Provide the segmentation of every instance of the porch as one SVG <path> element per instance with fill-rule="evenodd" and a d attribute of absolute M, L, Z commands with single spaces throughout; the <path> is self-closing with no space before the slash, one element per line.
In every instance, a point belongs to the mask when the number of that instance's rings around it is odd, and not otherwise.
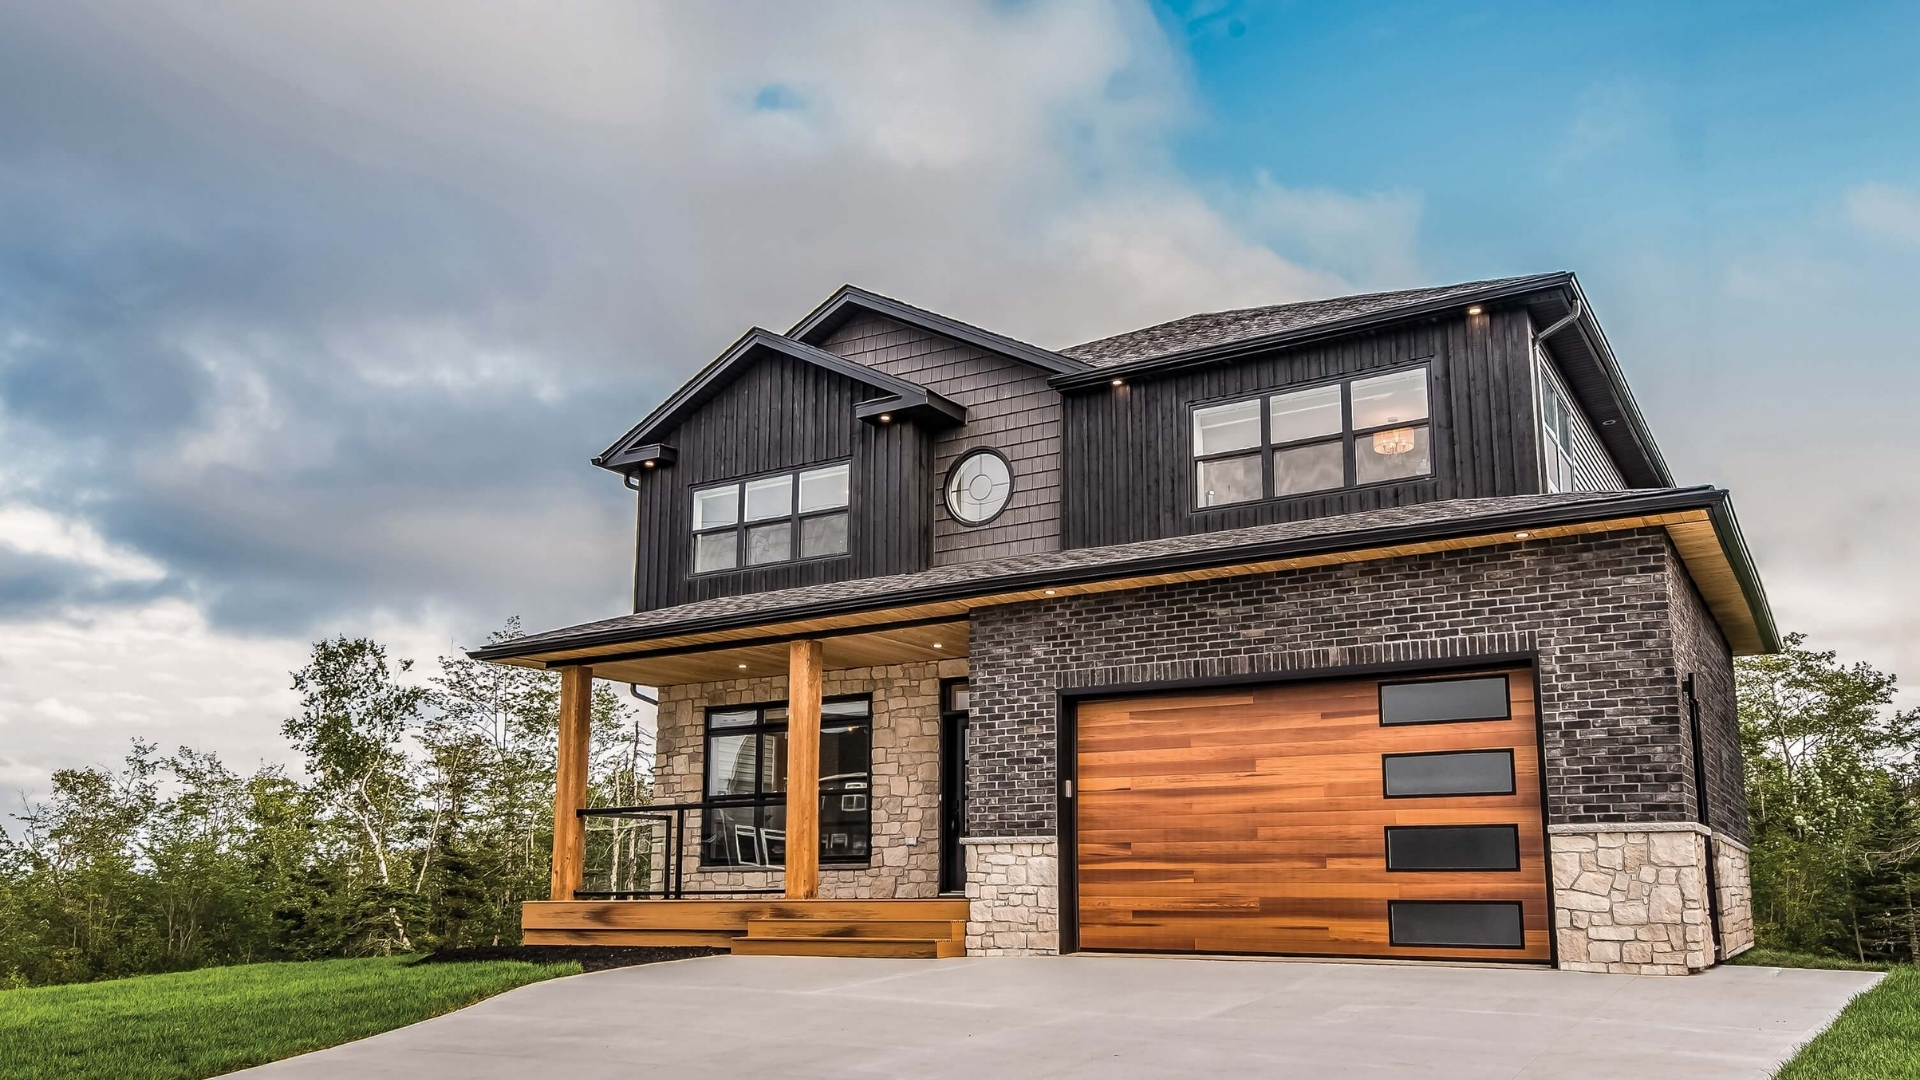
<path fill-rule="evenodd" d="M 969 901 L 933 868 L 959 824 L 939 822 L 942 711 L 953 672 L 964 678 L 968 628 L 963 620 L 904 628 L 864 629 L 772 643 L 761 641 L 656 655 L 605 657 L 562 667 L 551 900 L 523 904 L 523 941 L 531 945 L 710 946 L 740 954 L 933 958 L 965 955 Z M 595 676 L 663 687 L 653 803 L 629 807 L 587 806 L 588 715 Z M 715 713 L 748 715 L 719 735 Z M 758 795 L 743 798 L 736 789 L 743 778 Z M 724 685 L 727 697 L 697 696 Z"/>

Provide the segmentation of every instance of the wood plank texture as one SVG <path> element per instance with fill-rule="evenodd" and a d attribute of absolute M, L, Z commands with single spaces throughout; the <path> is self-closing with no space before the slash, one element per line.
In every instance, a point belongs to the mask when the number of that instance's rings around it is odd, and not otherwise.
<path fill-rule="evenodd" d="M 582 666 L 562 670 L 559 707 L 550 898 L 569 901 L 581 882 L 584 862 L 584 830 L 576 811 L 586 805 L 593 668 Z"/>
<path fill-rule="evenodd" d="M 965 955 L 965 930 L 970 904 L 965 899 L 855 900 L 788 900 L 752 899 L 532 902 L 523 905 L 523 939 L 527 944 L 710 945 L 758 955 L 836 955 L 934 958 Z"/>
<path fill-rule="evenodd" d="M 819 882 L 819 753 L 822 703 L 823 649 L 819 640 L 794 640 L 789 646 L 788 741 L 788 770 L 786 796 L 786 837 L 785 894 L 791 901 L 817 898 Z"/>
<path fill-rule="evenodd" d="M 1539 796 L 1539 751 L 1530 671 L 1510 671 L 1511 717 L 1503 720 L 1381 726 L 1376 680 L 1297 684 L 1084 702 L 1077 709 L 1078 785 L 1076 818 L 1079 946 L 1093 950 L 1210 952 L 1542 961 L 1551 956 L 1544 832 Z M 1525 949 L 1415 948 L 1388 943 L 1387 903 L 1397 900 L 1518 900 L 1523 906 Z M 1515 824 L 1519 829 L 1521 869 L 1517 872 L 1388 872 L 1384 863 L 1386 825 Z M 1514 750 L 1515 795 L 1384 798 L 1382 754 L 1509 747 Z"/>

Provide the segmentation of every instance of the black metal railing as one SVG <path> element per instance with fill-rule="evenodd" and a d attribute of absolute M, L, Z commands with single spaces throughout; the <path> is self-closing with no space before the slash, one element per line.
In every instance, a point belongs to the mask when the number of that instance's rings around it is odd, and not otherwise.
<path fill-rule="evenodd" d="M 583 824 L 585 855 L 582 880 L 574 895 L 582 899 L 676 899 L 691 896 L 765 895 L 783 893 L 781 887 L 686 889 L 684 864 L 689 856 L 698 857 L 700 845 L 687 843 L 689 814 L 695 830 L 702 830 L 705 812 L 725 804 L 691 802 L 627 807 L 586 808 L 576 811 Z M 728 868 L 743 871 L 782 871 L 779 865 L 745 863 Z"/>

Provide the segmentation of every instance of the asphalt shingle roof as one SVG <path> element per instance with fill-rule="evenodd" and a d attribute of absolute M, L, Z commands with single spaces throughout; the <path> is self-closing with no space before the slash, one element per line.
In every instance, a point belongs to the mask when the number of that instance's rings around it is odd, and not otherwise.
<path fill-rule="evenodd" d="M 1367 294 L 1192 315 L 1153 326 L 1059 350 L 1064 355 L 1097 367 L 1107 367 L 1272 335 L 1436 301 L 1527 280 L 1532 275 L 1470 282 L 1438 287 Z"/>
<path fill-rule="evenodd" d="M 722 622 L 773 621 L 781 617 L 804 617 L 825 606 L 896 600 L 903 604 L 916 602 L 917 594 L 955 589 L 979 596 L 1005 588 L 1025 588 L 1035 579 L 1068 578 L 1084 580 L 1123 576 L 1140 564 L 1185 557 L 1216 565 L 1233 563 L 1237 554 L 1282 543 L 1324 541 L 1325 550 L 1368 546 L 1370 535 L 1417 526 L 1440 528 L 1458 524 L 1466 532 L 1478 520 L 1560 509 L 1581 510 L 1580 521 L 1606 517 L 1609 504 L 1671 495 L 1711 496 L 1712 488 L 1549 494 L 1438 501 L 1329 517 L 1106 546 L 1072 549 L 951 565 L 905 574 L 857 579 L 716 598 L 631 614 L 526 636 L 472 653 L 483 658 L 527 655 L 614 640 L 644 641 Z"/>

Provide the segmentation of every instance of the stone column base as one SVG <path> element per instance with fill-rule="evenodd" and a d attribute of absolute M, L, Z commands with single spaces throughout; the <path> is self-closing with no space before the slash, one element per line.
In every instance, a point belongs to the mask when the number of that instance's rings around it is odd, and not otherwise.
<path fill-rule="evenodd" d="M 1709 935 L 1706 884 L 1707 837 L 1702 827 L 1691 823 L 1612 823 L 1603 825 L 1553 826 L 1549 828 L 1559 967 L 1570 970 L 1649 975 L 1684 975 L 1710 967 L 1714 961 Z"/>
<path fill-rule="evenodd" d="M 966 946 L 968 955 L 1026 955 L 1058 953 L 1059 923 L 1057 880 L 1057 842 L 1049 838 L 966 838 L 961 841 L 966 855 L 966 891 L 972 911 L 967 927 Z"/>
<path fill-rule="evenodd" d="M 1749 851 L 1746 846 L 1716 832 L 1712 837 L 1720 939 L 1720 960 L 1730 959 L 1755 945 Z"/>

